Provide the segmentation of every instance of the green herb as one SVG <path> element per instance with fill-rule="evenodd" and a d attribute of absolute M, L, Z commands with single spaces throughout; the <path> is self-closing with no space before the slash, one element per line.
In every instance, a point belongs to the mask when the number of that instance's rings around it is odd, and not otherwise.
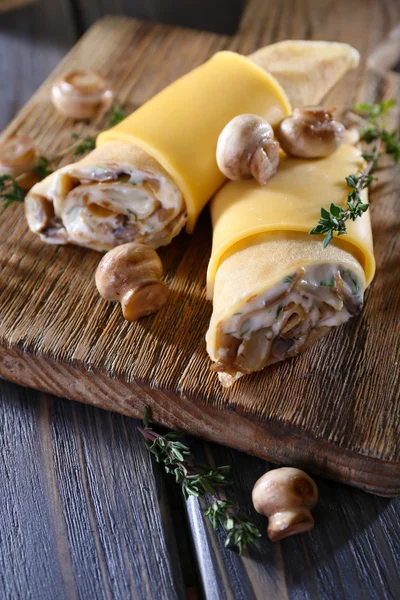
<path fill-rule="evenodd" d="M 237 332 L 234 330 L 233 331 L 227 332 L 226 335 L 232 335 Z"/>
<path fill-rule="evenodd" d="M 359 284 L 355 278 L 349 273 L 349 277 L 351 280 L 355 288 L 355 291 L 356 293 L 359 292 L 360 288 Z"/>
<path fill-rule="evenodd" d="M 232 483 L 229 477 L 231 468 L 229 465 L 210 469 L 196 463 L 189 447 L 181 441 L 182 434 L 173 432 L 162 435 L 154 431 L 149 425 L 151 414 L 150 408 L 146 406 L 142 427 L 137 428 L 145 439 L 147 448 L 154 456 L 157 462 L 163 464 L 165 471 L 174 476 L 177 483 L 181 485 L 182 491 L 186 501 L 190 496 L 201 497 L 207 497 L 211 503 L 208 509 L 203 512 L 209 518 L 213 528 L 224 527 L 228 533 L 226 538 L 225 545 L 236 549 L 241 554 L 245 546 L 255 543 L 261 534 L 254 524 L 244 515 L 237 512 L 236 505 L 232 502 L 221 499 L 217 492 L 218 488 L 226 487 Z"/>
<path fill-rule="evenodd" d="M 330 287 L 334 287 L 334 280 L 332 277 L 331 280 L 328 282 L 321 281 L 319 285 L 321 286 Z"/>
<path fill-rule="evenodd" d="M 363 157 L 367 163 L 365 169 L 357 174 L 351 174 L 345 178 L 350 191 L 349 191 L 345 208 L 332 203 L 329 209 L 321 208 L 318 224 L 309 233 L 313 235 L 325 234 L 322 247 L 327 247 L 332 240 L 335 233 L 339 236 L 347 233 L 346 220 L 354 221 L 369 209 L 369 204 L 363 203 L 361 197 L 362 190 L 369 187 L 376 178 L 371 173 L 378 163 L 382 153 L 390 155 L 396 164 L 400 159 L 400 141 L 396 131 L 390 132 L 386 129 L 383 119 L 391 108 L 396 104 L 396 100 L 391 99 L 377 104 L 360 103 L 354 107 L 354 112 L 359 115 L 363 115 L 365 126 L 361 131 L 361 140 L 368 145 L 372 145 L 371 151 L 365 152 Z"/>
<path fill-rule="evenodd" d="M 84 136 L 79 133 L 71 133 L 74 142 L 67 147 L 58 154 L 50 158 L 44 155 L 40 155 L 34 168 L 18 177 L 14 178 L 6 174 L 0 174 L 0 200 L 5 207 L 16 201 L 20 202 L 24 201 L 27 186 L 22 187 L 18 184 L 24 177 L 25 181 L 31 172 L 37 176 L 35 182 L 40 181 L 49 175 L 58 167 L 60 162 L 67 154 L 71 153 L 75 157 L 80 157 L 95 148 L 95 142 L 97 133 L 88 136 Z M 122 121 L 125 117 L 124 110 L 115 102 L 110 112 L 109 117 L 108 126 L 112 126 Z M 135 213 L 128 211 L 129 212 L 137 218 Z"/>
<path fill-rule="evenodd" d="M 1 174 L 0 177 L 0 192 L 4 192 L 3 191 L 7 186 L 9 181 L 12 181 L 12 177 L 10 175 L 6 174 Z"/>
<path fill-rule="evenodd" d="M 72 137 L 79 140 L 79 143 L 75 147 L 73 152 L 73 156 L 79 157 L 84 155 L 87 152 L 92 151 L 95 147 L 95 143 L 96 139 L 95 136 L 88 136 L 81 138 L 76 134 L 72 134 Z"/>
<path fill-rule="evenodd" d="M 240 333 L 240 337 L 243 338 L 246 334 L 247 333 L 249 332 L 250 328 L 248 328 L 246 329 Z"/>
<path fill-rule="evenodd" d="M 135 220 L 136 222 L 138 218 L 136 213 L 132 211 L 129 209 L 127 209 L 127 211 L 130 215 L 134 216 Z"/>
<path fill-rule="evenodd" d="M 232 502 L 216 499 L 204 513 L 209 518 L 214 529 L 221 527 L 228 531 L 224 546 L 228 547 L 232 546 L 238 550 L 239 554 L 242 554 L 244 547 L 249 544 L 254 543 L 261 535 L 257 527 L 244 515 L 231 513 L 235 506 Z"/>
<path fill-rule="evenodd" d="M 111 127 L 116 125 L 125 119 L 125 114 L 121 107 L 120 107 L 118 103 L 114 103 L 109 115 L 108 125 Z"/>
<path fill-rule="evenodd" d="M 33 168 L 33 172 L 38 174 L 39 180 L 42 180 L 53 172 L 53 170 L 51 167 L 51 162 L 46 156 L 42 155 L 41 154 L 38 158 L 36 166 Z"/>
<path fill-rule="evenodd" d="M 278 318 L 283 308 L 282 306 L 279 306 L 276 312 L 276 318 Z"/>
<path fill-rule="evenodd" d="M 292 283 L 293 281 L 293 276 L 286 276 L 283 281 L 285 282 L 283 283 Z"/>
<path fill-rule="evenodd" d="M 244 313 L 240 312 L 237 312 L 232 315 L 235 316 L 241 315 Z"/>
<path fill-rule="evenodd" d="M 5 207 L 7 207 L 14 202 L 24 202 L 25 193 L 23 189 L 13 177 L 7 174 L 0 174 L 0 199 Z"/>

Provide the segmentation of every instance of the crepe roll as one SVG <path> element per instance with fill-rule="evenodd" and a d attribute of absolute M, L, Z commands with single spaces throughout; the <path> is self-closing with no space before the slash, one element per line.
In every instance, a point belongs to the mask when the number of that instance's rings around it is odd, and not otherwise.
<path fill-rule="evenodd" d="M 347 235 L 335 238 L 327 248 L 323 248 L 320 237 L 307 235 L 318 220 L 321 206 L 334 203 L 345 207 L 348 191 L 345 177 L 363 168 L 364 162 L 359 149 L 345 145 L 325 159 L 309 160 L 283 157 L 277 174 L 263 187 L 253 181 L 229 182 L 216 195 L 211 204 L 213 228 L 213 246 L 207 277 L 207 295 L 213 302 L 213 312 L 207 336 L 207 350 L 223 385 L 228 386 L 242 376 L 261 370 L 267 366 L 301 353 L 333 328 L 345 322 L 362 309 L 364 292 L 374 276 L 375 267 L 369 211 L 353 222 L 347 221 Z M 363 202 L 367 202 L 367 190 L 363 190 Z"/>
<path fill-rule="evenodd" d="M 140 147 L 159 162 L 177 184 L 185 200 L 187 211 L 187 231 L 191 233 L 200 213 L 213 194 L 224 182 L 225 178 L 218 168 L 215 157 L 217 139 L 224 126 L 234 117 L 242 113 L 252 113 L 263 116 L 274 126 L 291 112 L 291 107 L 283 89 L 273 76 L 247 58 L 234 52 L 223 51 L 217 53 L 205 63 L 184 76 L 147 102 L 126 119 L 111 129 L 100 134 L 97 141 L 99 146 L 112 140 L 129 142 Z"/>
<path fill-rule="evenodd" d="M 100 251 L 104 251 L 133 240 L 155 248 L 169 243 L 181 230 L 186 220 L 186 207 L 180 190 L 161 165 L 141 149 L 126 142 L 108 142 L 95 150 L 78 162 L 61 168 L 33 187 L 25 202 L 25 210 L 29 226 L 33 232 L 38 233 L 43 241 L 50 244 L 64 244 L 71 243 Z"/>
<path fill-rule="evenodd" d="M 218 52 L 205 63 L 177 80 L 143 105 L 119 124 L 98 136 L 96 149 L 83 161 L 62 169 L 33 188 L 26 201 L 29 227 L 47 242 L 62 243 L 70 242 L 96 249 L 105 249 L 127 241 L 143 241 L 154 247 L 168 244 L 183 226 L 191 233 L 201 210 L 225 180 L 216 162 L 215 151 L 219 134 L 228 122 L 239 114 L 250 113 L 265 117 L 274 127 L 291 112 L 291 102 L 279 80 L 283 80 L 289 95 L 296 99 L 298 85 L 310 86 L 310 76 L 323 81 L 313 91 L 317 103 L 344 73 L 358 64 L 358 53 L 348 45 L 319 42 L 311 60 L 309 42 L 295 41 L 281 44 L 278 54 L 270 53 L 273 45 L 247 57 L 228 51 Z M 283 59 L 285 54 L 290 58 L 293 72 L 299 69 L 304 73 L 291 84 Z M 141 185 L 129 186 L 138 178 L 142 178 Z M 323 62 L 318 56 L 324 47 Z M 82 207 L 89 203 L 90 211 Z M 308 65 L 300 67 L 305 59 Z M 139 207 L 141 197 L 144 207 Z"/>

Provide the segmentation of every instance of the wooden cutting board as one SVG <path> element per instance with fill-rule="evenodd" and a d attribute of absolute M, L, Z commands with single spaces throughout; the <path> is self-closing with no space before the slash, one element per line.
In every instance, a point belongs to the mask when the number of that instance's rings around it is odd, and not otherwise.
<path fill-rule="evenodd" d="M 93 277 L 100 255 L 82 248 L 45 245 L 27 229 L 21 204 L 0 209 L 0 376 L 24 385 L 140 418 L 146 405 L 150 405 L 156 422 L 252 453 L 280 464 L 295 465 L 385 496 L 400 494 L 400 456 L 399 331 L 400 311 L 399 248 L 400 211 L 395 206 L 400 174 L 393 168 L 382 168 L 372 196 L 372 213 L 378 272 L 367 294 L 364 313 L 328 336 L 303 355 L 241 380 L 230 391 L 220 387 L 216 375 L 211 373 L 204 338 L 212 308 L 205 298 L 205 273 L 210 252 L 211 230 L 206 210 L 192 236 L 182 233 L 161 255 L 171 293 L 169 302 L 158 314 L 131 325 L 123 320 L 119 306 L 104 302 L 96 292 Z M 50 83 L 57 74 L 75 68 L 97 68 L 114 82 L 120 104 L 129 112 L 174 79 L 199 64 L 219 49 L 226 48 L 248 53 L 274 39 L 267 13 L 250 24 L 246 14 L 239 34 L 233 38 L 141 22 L 125 18 L 107 17 L 93 26 L 5 131 L 5 137 L 21 132 L 31 135 L 45 154 L 52 154 L 70 143 L 70 132 L 82 128 L 58 116 L 49 101 Z M 331 102 L 349 106 L 357 99 L 372 100 L 400 95 L 399 74 L 370 75 L 361 72 L 350 74 L 335 92 Z M 106 124 L 104 114 L 87 128 L 87 133 Z M 344 27 L 342 35 L 335 31 L 334 38 L 350 42 L 351 32 Z M 366 51 L 364 37 L 359 35 L 360 49 Z"/>

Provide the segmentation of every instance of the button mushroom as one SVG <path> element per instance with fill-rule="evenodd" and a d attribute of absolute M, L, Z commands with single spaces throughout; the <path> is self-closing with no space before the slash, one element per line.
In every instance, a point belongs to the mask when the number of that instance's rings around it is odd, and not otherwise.
<path fill-rule="evenodd" d="M 6 140 L 0 143 L 0 174 L 7 174 L 14 178 L 33 169 L 36 163 L 37 155 L 33 140 L 28 135 L 17 135 Z"/>
<path fill-rule="evenodd" d="M 142 317 L 158 311 L 166 302 L 168 295 L 168 289 L 164 283 L 160 281 L 163 269 L 161 261 L 154 249 L 140 243 L 126 243 L 111 250 L 101 260 L 97 268 L 95 279 L 97 288 L 101 296 L 107 300 L 120 302 L 125 319 L 132 322 Z"/>
<path fill-rule="evenodd" d="M 327 156 L 333 153 L 340 147 L 343 142 L 345 130 L 344 126 L 339 122 L 334 120 L 332 112 L 321 107 L 312 107 L 308 108 L 295 109 L 292 115 L 282 120 L 277 129 L 276 134 L 278 140 L 281 146 L 286 153 L 292 156 L 303 158 L 319 158 Z"/>
<path fill-rule="evenodd" d="M 266 516 L 269 520 L 267 533 L 271 541 L 278 541 L 286 537 L 311 530 L 315 524 L 310 509 L 314 507 L 318 500 L 318 490 L 314 481 L 304 471 L 294 468 L 288 468 L 284 467 L 267 472 L 257 481 L 253 489 L 252 496 L 253 504 L 257 512 Z"/>
<path fill-rule="evenodd" d="M 112 101 L 113 93 L 107 80 L 99 73 L 92 71 L 73 71 L 64 75 L 53 84 L 52 91 L 52 101 L 54 106 L 63 116 L 75 119 L 89 119 L 93 117 L 102 105 L 107 105 Z"/>
<path fill-rule="evenodd" d="M 279 145 L 274 139 L 274 133 L 270 124 L 259 116 L 251 114 L 243 114 L 234 118 L 225 126 L 218 139 L 216 154 L 216 158 L 219 169 L 228 179 L 235 180 L 247 179 L 254 177 L 260 184 L 265 185 L 270 178 L 276 173 L 279 162 Z"/>

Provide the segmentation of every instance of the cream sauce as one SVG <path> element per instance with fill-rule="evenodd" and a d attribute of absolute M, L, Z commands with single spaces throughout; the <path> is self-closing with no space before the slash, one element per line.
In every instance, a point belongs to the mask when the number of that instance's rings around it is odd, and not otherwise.
<path fill-rule="evenodd" d="M 339 326 L 350 318 L 356 309 L 361 309 L 365 284 L 355 272 L 339 264 L 326 263 L 307 266 L 294 273 L 287 273 L 279 283 L 260 294 L 241 303 L 235 312 L 221 322 L 219 328 L 217 358 L 219 365 L 221 380 L 228 378 L 230 383 L 241 375 L 241 366 L 245 372 L 251 372 L 298 353 L 312 341 L 324 335 L 329 328 Z"/>
<path fill-rule="evenodd" d="M 145 172 L 135 171 L 120 175 L 100 166 L 80 170 L 78 183 L 67 193 L 64 201 L 60 203 L 56 197 L 52 198 L 61 226 L 65 228 L 68 240 L 73 243 L 101 250 L 107 250 L 119 244 L 137 239 L 151 245 L 154 239 L 154 247 L 169 243 L 172 237 L 177 234 L 186 221 L 184 202 L 181 194 L 174 184 L 162 177 L 151 179 Z"/>

